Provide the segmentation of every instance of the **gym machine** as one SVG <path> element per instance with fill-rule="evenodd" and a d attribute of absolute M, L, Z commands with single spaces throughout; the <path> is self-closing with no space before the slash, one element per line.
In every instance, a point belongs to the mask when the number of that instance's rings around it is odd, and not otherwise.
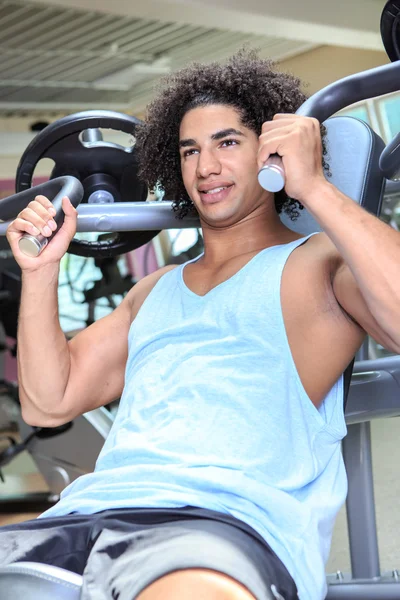
<path fill-rule="evenodd" d="M 9 222 L 39 193 L 49 197 L 57 210 L 56 220 L 61 218 L 61 198 L 67 194 L 78 209 L 78 232 L 107 232 L 107 237 L 94 242 L 74 239 L 68 251 L 84 256 L 115 256 L 143 245 L 164 229 L 198 227 L 198 220 L 192 216 L 178 221 L 168 200 L 144 202 L 145 192 L 132 167 L 135 163 L 134 146 L 125 148 L 101 139 L 101 128 L 110 128 L 134 135 L 137 119 L 108 111 L 89 111 L 63 118 L 40 132 L 24 153 L 17 171 L 15 195 L 0 201 L 0 235 L 4 235 Z M 368 348 L 365 344 L 345 373 L 345 413 L 349 433 L 342 443 L 349 483 L 347 511 L 352 573 L 348 575 L 340 573 L 328 578 L 327 600 L 392 600 L 400 598 L 399 573 L 394 569 L 386 574 L 380 571 L 373 490 L 370 427 L 371 419 L 400 416 L 400 356 L 369 360 Z M 382 40 L 392 63 L 345 78 L 323 89 L 304 103 L 297 114 L 314 117 L 327 126 L 331 182 L 370 212 L 379 215 L 386 181 L 397 179 L 400 165 L 400 133 L 387 146 L 367 124 L 355 118 L 331 115 L 356 102 L 400 90 L 400 6 L 391 0 L 384 7 L 381 20 Z M 47 470 L 49 479 L 60 463 L 64 467 L 63 476 L 56 481 L 64 485 L 76 477 L 89 446 L 77 423 L 83 423 L 97 431 L 98 445 L 94 454 L 98 453 L 111 425 L 104 417 L 104 410 L 98 409 L 76 419 L 70 429 L 61 436 L 46 440 L 35 439 L 30 445 L 30 452 L 44 474 Z M 58 598 L 78 600 L 82 579 L 74 573 L 35 563 L 18 563 L 0 569 L 0 600 L 7 597 L 2 590 L 23 591 L 26 600 Z M 35 164 L 43 157 L 51 157 L 55 163 L 50 181 L 35 188 L 30 188 Z M 294 224 L 283 215 L 281 220 L 292 229 L 303 234 L 321 229 L 305 209 Z M 25 251 L 33 255 L 39 251 L 43 240 L 26 236 L 22 243 Z M 32 428 L 21 424 L 26 436 Z M 64 448 L 59 441 L 64 438 L 67 442 Z M 83 468 L 94 468 L 94 463 Z"/>

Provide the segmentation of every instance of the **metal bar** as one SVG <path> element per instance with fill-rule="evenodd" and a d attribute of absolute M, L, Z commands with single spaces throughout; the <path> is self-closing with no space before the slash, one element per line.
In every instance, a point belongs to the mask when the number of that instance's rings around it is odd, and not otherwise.
<path fill-rule="evenodd" d="M 343 454 L 348 477 L 349 489 L 346 503 L 349 540 L 352 572 L 353 579 L 376 578 L 380 576 L 379 554 L 376 523 L 373 481 L 370 426 L 370 421 L 357 424 L 349 425 L 347 435 L 342 442 Z"/>
<path fill-rule="evenodd" d="M 365 339 L 362 345 L 356 354 L 356 358 L 355 356 L 356 361 L 359 361 L 368 360 L 369 356 L 369 343 L 368 339 Z"/>
<path fill-rule="evenodd" d="M 333 584 L 328 587 L 328 593 L 325 600 L 399 600 L 400 596 L 400 584 L 396 582 L 389 582 L 385 583 L 372 581 L 361 582 Z"/>
<path fill-rule="evenodd" d="M 130 231 L 148 231 L 162 229 L 176 229 L 199 228 L 199 219 L 195 217 L 186 217 L 182 219 L 178 219 L 172 209 L 172 202 L 168 201 L 154 202 L 137 202 L 117 203 L 105 205 L 87 204 L 79 204 L 78 209 L 77 232 L 107 232 Z M 0 223 L 0 235 L 5 235 L 9 223 Z"/>
<path fill-rule="evenodd" d="M 375 370 L 374 366 L 367 366 L 364 372 L 353 372 L 346 408 L 345 416 L 347 425 L 370 421 L 377 419 L 400 416 L 400 368 L 397 366 L 397 373 L 389 368 L 386 370 L 383 368 Z M 373 363 L 376 361 L 368 361 Z"/>
<path fill-rule="evenodd" d="M 322 122 L 340 110 L 354 103 L 370 98 L 394 92 L 399 90 L 400 61 L 388 64 L 345 77 L 325 87 L 309 98 L 300 108 L 296 113 L 303 116 L 311 116 L 318 119 Z"/>

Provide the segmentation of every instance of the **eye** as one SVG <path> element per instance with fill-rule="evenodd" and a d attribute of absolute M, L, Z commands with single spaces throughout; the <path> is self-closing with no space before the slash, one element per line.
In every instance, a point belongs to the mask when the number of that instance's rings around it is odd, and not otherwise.
<path fill-rule="evenodd" d="M 222 141 L 221 146 L 223 146 L 227 147 L 239 144 L 239 141 L 235 139 L 227 139 Z"/>
<path fill-rule="evenodd" d="M 185 158 L 197 152 L 197 150 L 193 148 L 189 149 L 188 149 L 183 152 L 182 156 Z"/>

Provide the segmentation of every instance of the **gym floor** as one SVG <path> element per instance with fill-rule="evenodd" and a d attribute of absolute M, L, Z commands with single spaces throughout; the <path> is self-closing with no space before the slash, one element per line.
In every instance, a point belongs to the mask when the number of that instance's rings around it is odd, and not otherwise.
<path fill-rule="evenodd" d="M 400 419 L 375 420 L 371 426 L 372 440 L 375 496 L 381 566 L 382 572 L 400 568 L 400 546 L 399 542 L 400 528 L 400 512 L 399 508 L 400 486 L 400 481 L 397 477 L 397 470 L 400 463 L 400 450 L 398 442 L 400 435 Z M 23 453 L 10 465 L 4 469 L 6 480 L 6 485 L 0 484 L 0 526 L 35 518 L 39 514 L 34 512 L 16 513 L 1 513 L 1 496 L 5 494 L 21 493 L 31 491 L 45 491 L 47 487 L 40 474 L 36 472 L 34 463 L 27 453 Z M 327 573 L 333 573 L 339 570 L 345 573 L 350 573 L 350 561 L 345 510 L 343 507 L 338 516 L 335 528 L 330 556 L 327 566 Z"/>

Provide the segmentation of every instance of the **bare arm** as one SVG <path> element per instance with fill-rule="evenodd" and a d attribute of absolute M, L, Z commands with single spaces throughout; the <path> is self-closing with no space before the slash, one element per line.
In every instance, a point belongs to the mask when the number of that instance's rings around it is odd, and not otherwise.
<path fill-rule="evenodd" d="M 339 304 L 362 328 L 392 351 L 400 353 L 400 233 L 396 231 L 362 208 L 325 179 L 322 167 L 322 146 L 320 125 L 317 120 L 297 115 L 279 114 L 263 125 L 257 162 L 260 169 L 270 154 L 278 153 L 282 158 L 286 174 L 285 190 L 288 196 L 301 202 L 316 220 L 333 243 L 343 262 L 337 261 L 337 268 L 332 277 L 332 287 Z"/>
<path fill-rule="evenodd" d="M 28 424 L 50 427 L 59 425 L 72 420 L 79 415 L 109 403 L 121 396 L 124 384 L 125 367 L 128 355 L 128 334 L 132 319 L 155 284 L 162 275 L 173 267 L 167 266 L 146 277 L 133 287 L 118 307 L 109 315 L 95 322 L 68 342 L 61 329 L 58 317 L 56 276 L 45 284 L 44 273 L 38 281 L 39 274 L 23 281 L 23 295 L 21 303 L 18 341 L 19 349 L 18 356 L 22 414 Z"/>
<path fill-rule="evenodd" d="M 131 319 L 131 303 L 133 289 L 113 313 L 95 323 L 68 342 L 59 324 L 57 293 L 58 279 L 58 269 L 50 269 L 22 276 L 23 280 L 18 332 L 18 363 L 20 398 L 23 418 L 29 424 L 50 427 L 69 421 L 77 415 L 108 403 L 120 396 L 123 386 L 124 369 L 127 357 L 127 340 Z"/>
<path fill-rule="evenodd" d="M 123 389 L 125 368 L 128 352 L 128 334 L 131 322 L 145 298 L 161 275 L 172 267 L 165 267 L 145 278 L 132 288 L 120 305 L 109 315 L 93 324 L 68 342 L 60 326 L 58 310 L 58 283 L 59 265 L 76 231 L 77 212 L 67 198 L 63 198 L 64 223 L 42 254 L 37 257 L 27 257 L 19 250 L 19 241 L 24 232 L 36 235 L 39 231 L 48 237 L 57 227 L 52 218 L 55 212 L 50 201 L 45 196 L 37 196 L 17 217 L 7 229 L 7 238 L 22 272 L 22 288 L 18 327 L 18 361 L 20 398 L 23 419 L 30 425 L 53 427 L 69 421 L 81 414 L 106 404 L 120 397 Z"/>
<path fill-rule="evenodd" d="M 307 208 L 319 222 L 335 246 L 340 257 L 332 279 L 333 290 L 339 303 L 350 316 L 368 333 L 388 349 L 396 353 L 400 353 L 400 234 L 380 220 L 366 211 L 331 185 L 327 184 L 307 202 Z"/>

